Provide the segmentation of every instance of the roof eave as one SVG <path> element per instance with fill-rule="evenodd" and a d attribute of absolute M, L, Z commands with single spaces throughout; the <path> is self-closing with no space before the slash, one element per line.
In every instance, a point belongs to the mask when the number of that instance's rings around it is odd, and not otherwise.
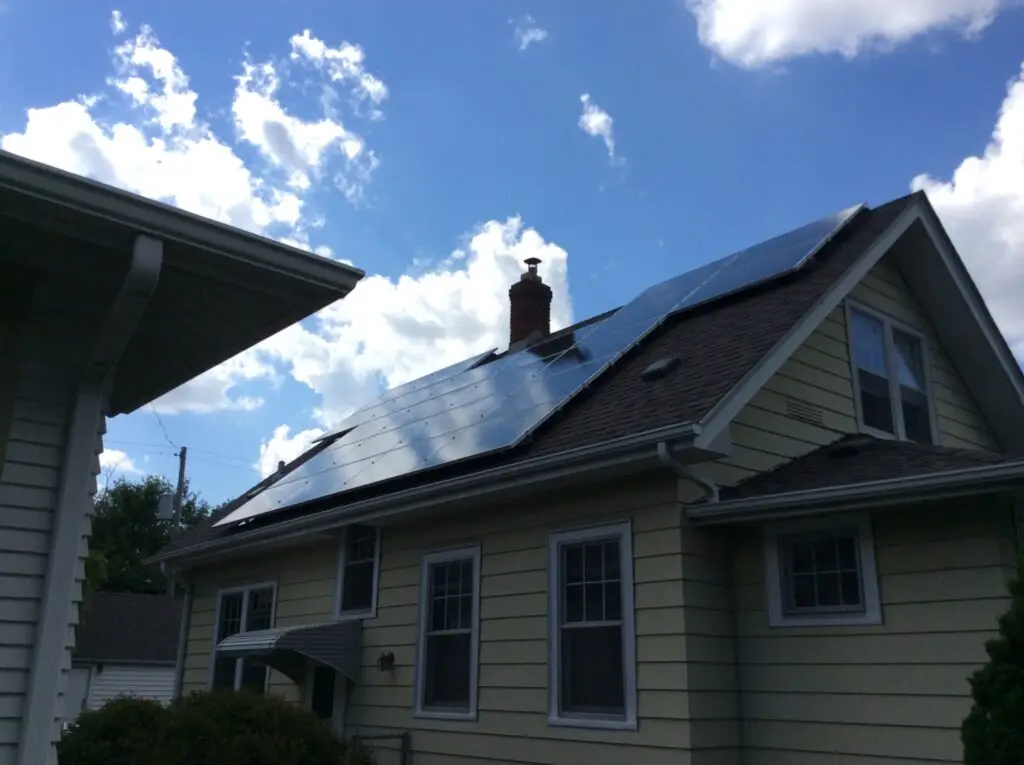
<path fill-rule="evenodd" d="M 342 296 L 352 290 L 365 273 L 358 268 L 219 223 L 179 209 L 0 150 L 0 185 L 33 197 L 48 204 L 54 204 L 129 227 L 137 234 L 146 233 L 165 241 L 174 241 L 227 256 L 249 265 L 333 289 Z"/>
<path fill-rule="evenodd" d="M 981 494 L 1024 487 L 1024 459 L 1009 462 L 874 481 L 763 495 L 691 506 L 687 510 L 688 519 L 697 524 L 733 524 L 757 522 L 774 519 L 826 514 L 881 505 L 900 505 L 949 497 Z"/>
<path fill-rule="evenodd" d="M 377 520 L 436 509 L 442 497 L 448 510 L 462 504 L 477 503 L 490 496 L 518 491 L 530 491 L 541 485 L 549 487 L 562 481 L 573 482 L 599 471 L 624 470 L 636 465 L 659 466 L 655 451 L 657 443 L 668 442 L 676 452 L 691 450 L 700 429 L 690 422 L 658 429 L 611 441 L 485 470 L 423 486 L 321 511 L 310 515 L 194 545 L 160 553 L 146 562 L 164 563 L 173 570 L 190 567 L 230 552 L 289 543 L 298 538 L 320 533 L 361 521 Z M 710 457 L 702 452 L 698 461 Z"/>

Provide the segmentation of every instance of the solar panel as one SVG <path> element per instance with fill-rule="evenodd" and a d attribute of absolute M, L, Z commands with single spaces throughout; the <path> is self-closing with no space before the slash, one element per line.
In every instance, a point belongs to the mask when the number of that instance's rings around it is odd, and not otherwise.
<path fill-rule="evenodd" d="M 854 216 L 859 207 L 836 214 L 651 287 L 609 317 L 574 332 L 571 343 L 543 343 L 476 367 L 481 357 L 448 368 L 395 389 L 347 419 L 340 430 L 345 432 L 330 446 L 216 523 L 226 525 L 407 475 L 515 446 L 671 315 L 798 269 Z M 554 344 L 560 349 L 546 352 Z"/>
<path fill-rule="evenodd" d="M 493 356 L 497 349 L 494 348 L 424 376 L 407 382 L 390 389 L 376 399 L 348 417 L 332 431 L 316 440 L 318 442 L 354 428 L 396 408 L 401 408 L 408 405 L 408 395 L 469 370 Z"/>

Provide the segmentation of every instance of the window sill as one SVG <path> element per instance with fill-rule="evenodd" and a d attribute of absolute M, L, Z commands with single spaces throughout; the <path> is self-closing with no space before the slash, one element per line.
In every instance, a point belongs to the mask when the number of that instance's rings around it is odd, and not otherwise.
<path fill-rule="evenodd" d="M 346 612 L 334 615 L 334 621 L 339 622 L 359 621 L 363 620 L 374 619 L 377 615 L 376 610 L 366 610 L 368 611 L 350 612 Z"/>
<path fill-rule="evenodd" d="M 448 720 L 452 721 L 475 722 L 478 716 L 476 711 L 448 711 L 425 709 L 415 709 L 413 713 L 413 717 L 419 719 Z"/>
<path fill-rule="evenodd" d="M 795 616 L 783 616 L 770 619 L 769 624 L 770 628 L 804 628 L 827 627 L 850 627 L 881 626 L 883 622 L 881 613 L 855 614 L 829 613 Z"/>
<path fill-rule="evenodd" d="M 638 727 L 637 721 L 633 719 L 605 719 L 593 717 L 572 717 L 548 716 L 548 725 L 552 727 L 570 727 L 597 730 L 636 731 Z"/>

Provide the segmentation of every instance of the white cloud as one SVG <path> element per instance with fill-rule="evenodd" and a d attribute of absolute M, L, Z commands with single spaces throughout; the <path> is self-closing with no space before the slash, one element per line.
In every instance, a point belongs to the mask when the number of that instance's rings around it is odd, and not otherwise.
<path fill-rule="evenodd" d="M 124 476 L 141 475 L 145 472 L 136 466 L 132 459 L 126 452 L 114 449 L 106 449 L 99 455 L 99 461 L 102 473 L 112 476 L 119 474 Z"/>
<path fill-rule="evenodd" d="M 579 127 L 586 133 L 591 136 L 600 138 L 605 145 L 610 161 L 614 163 L 618 160 L 616 155 L 613 131 L 614 120 L 609 113 L 593 103 L 590 95 L 585 93 L 580 98 L 582 105 L 582 112 L 578 122 Z"/>
<path fill-rule="evenodd" d="M 532 16 L 527 15 L 517 23 L 515 21 L 514 38 L 519 47 L 519 50 L 525 50 L 532 44 L 544 41 L 548 36 L 548 32 L 538 26 Z"/>
<path fill-rule="evenodd" d="M 290 56 L 293 61 L 306 61 L 326 73 L 333 82 L 346 85 L 351 88 L 352 96 L 358 104 L 367 105 L 369 109 L 368 115 L 373 118 L 379 118 L 383 115 L 377 107 L 388 97 L 389 91 L 385 83 L 365 69 L 365 53 L 360 46 L 343 41 L 335 48 L 331 48 L 321 40 L 311 36 L 308 29 L 289 38 L 292 51 Z"/>
<path fill-rule="evenodd" d="M 274 430 L 270 439 L 261 443 L 259 457 L 255 466 L 264 478 L 276 471 L 280 461 L 290 462 L 307 450 L 317 438 L 325 435 L 325 430 L 314 428 L 300 431 L 291 436 L 289 425 L 280 425 Z"/>
<path fill-rule="evenodd" d="M 1024 197 L 1024 65 L 1018 77 L 1010 84 L 990 141 L 982 154 L 965 158 L 947 181 L 923 175 L 914 178 L 912 188 L 926 191 L 983 295 L 995 319 L 1018 357 L 1024 360 Z"/>
<path fill-rule="evenodd" d="M 120 35 L 127 29 L 127 25 L 120 11 L 115 9 L 112 12 L 110 20 L 110 26 L 111 30 L 114 35 Z"/>
<path fill-rule="evenodd" d="M 837 54 L 850 58 L 867 49 L 891 47 L 931 31 L 952 30 L 969 36 L 977 34 L 989 25 L 1001 9 L 1017 4 L 1018 0 L 823 0 L 686 0 L 697 20 L 699 37 L 702 43 L 724 59 L 743 67 L 754 68 L 812 53 Z"/>
<path fill-rule="evenodd" d="M 309 232 L 320 228 L 324 219 L 306 208 L 306 197 L 327 174 L 351 200 L 357 200 L 378 161 L 363 139 L 343 125 L 334 110 L 308 122 L 291 114 L 279 101 L 280 78 L 274 64 L 246 61 L 239 76 L 232 107 L 239 139 L 256 147 L 268 167 L 247 166 L 230 140 L 216 134 L 197 112 L 199 97 L 174 55 L 160 44 L 150 27 L 142 26 L 138 34 L 126 39 L 113 50 L 114 73 L 103 90 L 49 106 L 27 109 L 25 129 L 0 136 L 3 149 L 242 228 L 329 254 L 329 248 L 309 243 Z M 280 379 L 275 369 L 258 355 L 248 351 L 158 400 L 157 409 L 165 413 L 180 411 L 207 412 L 225 409 L 253 409 L 263 402 L 257 397 L 234 396 L 233 389 L 246 381 Z M 298 41 L 323 61 L 294 57 L 289 66 L 310 66 L 314 74 L 322 70 L 327 81 L 350 88 L 356 99 L 378 104 L 388 95 L 386 85 L 364 69 L 362 49 L 345 43 L 340 49 L 328 49 L 307 31 L 291 39 L 293 52 Z M 110 18 L 113 29 L 125 21 L 117 12 Z"/>
<path fill-rule="evenodd" d="M 572 309 L 567 280 L 567 252 L 524 224 L 519 217 L 490 221 L 479 226 L 463 245 L 442 262 L 394 280 L 381 276 L 369 276 L 345 299 L 318 313 L 313 331 L 296 324 L 260 345 L 256 352 L 285 366 L 294 378 L 322 396 L 316 416 L 320 425 L 330 427 L 377 393 L 380 382 L 392 387 L 493 347 L 508 346 L 508 289 L 523 270 L 522 261 L 530 256 L 542 259 L 541 274 L 553 290 L 552 327 L 559 328 L 572 322 Z"/>

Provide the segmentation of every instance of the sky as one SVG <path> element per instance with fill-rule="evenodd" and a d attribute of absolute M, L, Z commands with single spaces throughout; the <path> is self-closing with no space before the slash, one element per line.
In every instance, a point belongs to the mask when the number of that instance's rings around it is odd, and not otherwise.
<path fill-rule="evenodd" d="M 49 0 L 0 0 L 0 148 L 359 266 L 368 275 L 350 296 L 144 407 L 110 421 L 102 461 L 106 477 L 177 476 L 176 450 L 187 445 L 190 485 L 213 504 L 237 496 L 381 390 L 508 342 L 508 288 L 533 255 L 554 292 L 553 325 L 558 327 L 622 304 L 649 285 L 856 203 L 880 204 L 914 190 L 925 189 L 1019 359 L 1024 357 L 1024 133 L 1024 10 L 1019 0 L 667 0 L 625 3 L 614 0 L 435 0 L 431 2 L 304 0 L 273 4 L 121 2 L 117 6 Z"/>

